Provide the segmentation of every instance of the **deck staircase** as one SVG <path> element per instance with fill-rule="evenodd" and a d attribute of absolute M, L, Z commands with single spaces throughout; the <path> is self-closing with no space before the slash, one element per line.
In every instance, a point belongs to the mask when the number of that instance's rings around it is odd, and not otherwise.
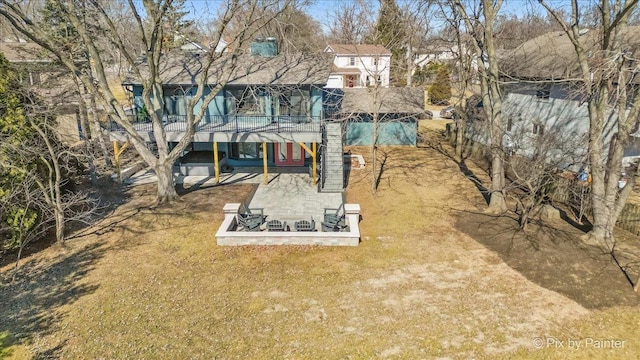
<path fill-rule="evenodd" d="M 321 161 L 321 186 L 320 190 L 323 192 L 342 192 L 344 188 L 344 166 L 342 142 L 342 124 L 338 122 L 327 122 L 323 132 L 323 149 Z"/>

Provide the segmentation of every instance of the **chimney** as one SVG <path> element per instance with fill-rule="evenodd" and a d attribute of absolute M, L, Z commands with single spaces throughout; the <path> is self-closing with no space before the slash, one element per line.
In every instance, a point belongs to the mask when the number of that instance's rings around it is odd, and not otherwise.
<path fill-rule="evenodd" d="M 250 43 L 250 51 L 252 56 L 271 57 L 275 57 L 278 53 L 278 49 L 277 42 L 276 38 L 272 37 L 267 37 L 266 39 L 262 37 L 257 37 L 254 42 Z"/>

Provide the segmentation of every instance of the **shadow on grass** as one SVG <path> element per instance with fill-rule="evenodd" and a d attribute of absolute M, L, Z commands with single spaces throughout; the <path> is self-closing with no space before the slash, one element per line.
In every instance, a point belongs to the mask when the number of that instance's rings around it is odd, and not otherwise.
<path fill-rule="evenodd" d="M 113 217 L 119 207 L 128 202 L 132 195 L 126 189 L 110 180 L 110 178 L 104 177 L 99 180 L 97 185 L 87 189 L 93 197 L 98 198 L 98 206 L 95 212 L 92 213 L 81 221 L 71 221 L 66 223 L 65 241 L 71 241 L 80 237 L 91 234 L 100 235 L 105 232 L 112 231 L 112 227 L 117 224 L 102 225 L 106 219 Z M 27 258 L 56 244 L 55 234 L 50 230 L 42 236 L 26 244 L 21 254 L 21 258 Z M 18 249 L 7 251 L 0 256 L 0 268 L 16 262 L 17 259 Z M 123 218 L 121 221 L 127 220 Z"/>
<path fill-rule="evenodd" d="M 422 136 L 420 147 L 428 148 L 437 152 L 444 156 L 449 160 L 455 163 L 460 171 L 478 190 L 483 197 L 486 203 L 489 204 L 491 195 L 491 192 L 467 165 L 464 161 L 469 158 L 470 154 L 466 149 L 462 151 L 462 159 L 457 160 L 455 156 L 442 146 L 442 142 L 446 142 L 445 135 L 445 131 L 443 130 L 439 132 L 431 130 Z"/>
<path fill-rule="evenodd" d="M 629 275 L 620 271 L 623 265 L 616 262 L 609 252 L 604 251 L 598 247 L 586 245 L 580 238 L 585 233 L 564 222 L 551 223 L 536 221 L 529 223 L 527 231 L 519 230 L 515 213 L 496 216 L 465 211 L 460 211 L 457 217 L 456 228 L 470 236 L 490 250 L 498 254 L 507 265 L 519 272 L 529 280 L 543 287 L 560 293 L 572 299 L 586 308 L 593 309 L 607 308 L 615 306 L 636 306 L 640 304 L 640 297 L 629 285 Z"/>
<path fill-rule="evenodd" d="M 95 262 L 103 256 L 105 250 L 101 243 L 94 243 L 67 254 L 63 254 L 54 260 L 28 260 L 20 267 L 16 282 L 1 285 L 2 299 L 0 303 L 0 334 L 9 334 L 1 340 L 0 349 L 18 344 L 28 344 L 37 337 L 45 336 L 53 332 L 61 317 L 66 315 L 58 310 L 61 306 L 71 304 L 84 296 L 95 292 L 99 285 L 79 283 L 92 270 Z M 61 343 L 51 344 L 50 348 L 41 348 L 34 354 L 34 358 L 58 358 L 66 340 Z"/>

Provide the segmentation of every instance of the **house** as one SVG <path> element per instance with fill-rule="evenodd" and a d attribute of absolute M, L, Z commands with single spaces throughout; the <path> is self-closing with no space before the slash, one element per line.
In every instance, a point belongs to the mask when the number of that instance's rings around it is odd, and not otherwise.
<path fill-rule="evenodd" d="M 231 50 L 228 47 L 229 43 L 224 38 L 220 38 L 219 42 L 211 42 L 206 46 L 198 42 L 190 40 L 185 36 L 181 34 L 176 34 L 174 37 L 174 41 L 182 42 L 180 49 L 186 52 L 198 52 L 205 53 L 211 50 L 217 53 L 228 52 Z"/>
<path fill-rule="evenodd" d="M 443 63 L 454 64 L 459 61 L 459 53 L 457 44 L 452 44 L 448 42 L 440 41 L 418 48 L 412 49 L 411 53 L 415 67 L 423 67 L 431 63 Z"/>
<path fill-rule="evenodd" d="M 69 144 L 74 144 L 81 140 L 80 114 L 79 109 L 77 89 L 66 69 L 56 64 L 40 46 L 34 43 L 22 41 L 1 41 L 0 50 L 6 59 L 19 70 L 20 81 L 42 98 L 56 112 L 57 130 L 61 140 Z"/>
<path fill-rule="evenodd" d="M 319 183 L 322 191 L 341 191 L 343 184 L 342 161 L 342 144 L 327 145 L 325 139 L 335 132 L 340 136 L 340 125 L 327 122 L 323 115 L 323 88 L 327 82 L 332 59 L 326 54 L 278 54 L 277 49 L 262 41 L 251 43 L 251 54 L 239 55 L 230 79 L 207 107 L 205 115 L 198 124 L 192 143 L 173 169 L 177 175 L 217 175 L 221 171 L 242 167 L 260 167 L 265 173 L 274 167 L 289 167 L 303 169 L 321 168 Z M 184 53 L 171 56 L 164 55 L 161 75 L 164 94 L 164 128 L 170 148 L 185 135 L 187 99 L 196 93 L 197 79 L 203 66 L 203 59 L 197 54 Z M 146 115 L 141 99 L 143 87 L 139 80 L 129 79 L 122 84 L 131 94 L 134 111 L 133 120 L 136 131 L 153 147 L 155 141 L 152 125 Z M 224 56 L 209 70 L 208 86 L 215 86 L 220 72 L 227 63 L 228 57 Z M 111 138 L 115 141 L 127 141 L 126 133 L 114 123 L 111 129 Z M 338 164 L 327 162 L 330 153 L 340 154 Z M 210 95 L 207 87 L 203 96 Z M 196 113 L 202 105 L 196 105 Z"/>
<path fill-rule="evenodd" d="M 551 152 L 552 157 L 565 157 L 561 166 L 575 172 L 587 162 L 587 153 L 589 122 L 588 108 L 580 88 L 581 84 L 578 64 L 572 43 L 563 31 L 556 31 L 531 39 L 501 58 L 500 67 L 508 80 L 503 87 L 503 129 L 505 134 L 502 140 L 503 146 L 510 148 L 525 156 L 532 156 L 535 148 L 543 141 L 554 141 L 554 148 Z M 489 138 L 483 138 L 483 131 L 479 131 L 487 122 L 478 118 L 470 123 L 468 136 L 476 141 L 487 144 Z M 640 27 L 628 27 L 624 40 L 628 44 L 630 53 L 640 48 Z M 608 143 L 616 130 L 615 125 L 618 114 L 611 108 L 605 128 L 603 142 Z M 624 163 L 640 156 L 640 138 L 634 136 L 633 141 L 626 149 Z M 597 33 L 582 33 L 593 47 L 597 46 Z M 640 81 L 636 79 L 634 84 L 636 88 L 640 85 Z M 589 52 L 598 50 L 588 48 Z"/>
<path fill-rule="evenodd" d="M 335 117 L 343 121 L 345 130 L 344 141 L 346 145 L 371 145 L 373 141 L 373 134 L 374 118 L 378 120 L 377 139 L 377 145 L 409 145 L 416 146 L 418 139 L 418 120 L 432 117 L 431 112 L 424 109 L 424 101 L 425 95 L 423 89 L 404 87 L 399 88 L 394 87 L 390 88 L 378 88 L 344 89 L 339 111 Z"/>
<path fill-rule="evenodd" d="M 380 87 L 389 87 L 390 77 L 391 53 L 388 49 L 380 45 L 368 45 L 362 44 L 358 45 L 344 44 L 329 44 L 324 51 L 334 55 L 333 64 L 328 82 L 326 88 L 353 88 L 372 87 L 376 85 Z"/>

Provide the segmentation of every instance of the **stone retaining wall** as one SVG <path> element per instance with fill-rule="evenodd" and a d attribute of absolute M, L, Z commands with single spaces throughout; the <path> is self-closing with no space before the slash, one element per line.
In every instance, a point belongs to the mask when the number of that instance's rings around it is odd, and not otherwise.
<path fill-rule="evenodd" d="M 360 208 L 359 204 L 344 204 L 345 216 L 349 231 L 339 232 L 302 232 L 290 231 L 280 232 L 258 231 L 236 231 L 237 227 L 236 218 L 242 204 L 236 203 L 228 203 L 223 207 L 225 218 L 220 227 L 216 233 L 217 244 L 223 246 L 264 245 L 309 245 L 332 246 L 358 246 L 360 239 L 359 222 L 360 212 Z"/>

